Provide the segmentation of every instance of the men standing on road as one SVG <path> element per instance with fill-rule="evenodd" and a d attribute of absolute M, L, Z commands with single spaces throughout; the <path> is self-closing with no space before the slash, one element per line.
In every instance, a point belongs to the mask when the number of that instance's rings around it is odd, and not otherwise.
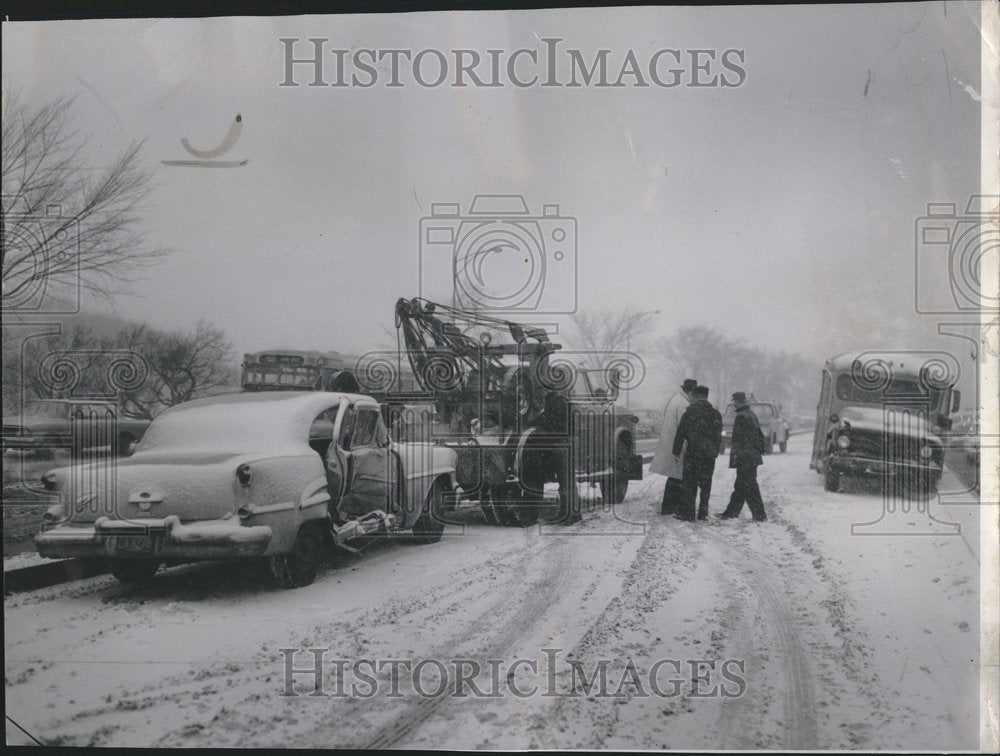
<path fill-rule="evenodd" d="M 683 484 L 683 451 L 680 459 L 673 456 L 673 444 L 677 429 L 684 411 L 692 400 L 691 392 L 698 382 L 693 379 L 685 379 L 678 392 L 671 395 L 664 410 L 660 436 L 653 460 L 650 466 L 650 472 L 667 477 L 660 514 L 673 514 L 678 511 L 686 495 Z"/>
<path fill-rule="evenodd" d="M 683 481 L 686 493 L 683 506 L 675 517 L 684 520 L 694 520 L 696 500 L 700 489 L 700 498 L 697 511 L 697 520 L 707 520 L 713 473 L 721 442 L 722 424 L 721 414 L 708 402 L 709 388 L 698 385 L 691 391 L 693 401 L 683 414 L 671 449 L 676 459 L 683 453 Z"/>
<path fill-rule="evenodd" d="M 763 521 L 767 519 L 757 479 L 757 468 L 762 462 L 762 454 L 764 450 L 764 437 L 757 418 L 751 409 L 744 392 L 736 392 L 731 396 L 736 412 L 734 423 L 729 467 L 737 469 L 736 480 L 729 504 L 726 509 L 719 517 L 725 519 L 738 517 L 742 510 L 744 502 L 748 505 L 754 521 Z"/>

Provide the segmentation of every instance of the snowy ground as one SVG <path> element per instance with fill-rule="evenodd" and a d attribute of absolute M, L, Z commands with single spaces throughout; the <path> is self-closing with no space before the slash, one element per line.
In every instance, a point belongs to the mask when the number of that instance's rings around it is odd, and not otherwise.
<path fill-rule="evenodd" d="M 978 508 L 973 504 L 934 505 L 933 515 L 962 525 L 959 535 L 899 535 L 921 527 L 927 514 L 915 510 L 883 519 L 873 535 L 852 535 L 851 524 L 878 520 L 883 507 L 877 490 L 824 493 L 819 476 L 808 470 L 809 435 L 792 437 L 788 454 L 767 457 L 759 475 L 771 520 L 685 523 L 658 515 L 663 479 L 656 475 L 634 485 L 616 513 L 595 509 L 578 525 L 551 531 L 488 527 L 473 510 L 436 546 L 378 543 L 362 557 L 341 558 L 323 571 L 313 586 L 292 591 L 272 590 L 245 564 L 192 565 L 165 571 L 148 587 L 124 587 L 105 576 L 5 598 L 5 675 L 7 716 L 42 742 L 81 745 L 516 748 L 813 748 L 976 749 L 978 743 L 979 671 Z M 376 696 L 337 696 L 334 660 L 442 660 L 450 671 L 460 657 L 481 665 L 476 689 L 500 695 L 435 694 L 435 665 L 424 664 L 425 696 L 417 695 L 404 668 L 399 697 L 388 696 L 389 672 L 383 667 Z M 283 648 L 327 649 L 323 695 L 311 696 L 311 677 L 298 674 L 287 697 Z M 605 690 L 574 690 L 572 660 L 589 675 L 601 659 L 609 660 Z M 712 511 L 723 509 L 734 475 L 719 464 Z M 745 691 L 720 672 L 726 659 L 740 665 Z M 294 656 L 295 667 L 310 667 L 313 656 L 304 650 Z M 942 488 L 961 488 L 947 473 Z M 18 731 L 8 723 L 8 740 L 18 742 Z M 660 693 L 648 684 L 654 670 Z"/>

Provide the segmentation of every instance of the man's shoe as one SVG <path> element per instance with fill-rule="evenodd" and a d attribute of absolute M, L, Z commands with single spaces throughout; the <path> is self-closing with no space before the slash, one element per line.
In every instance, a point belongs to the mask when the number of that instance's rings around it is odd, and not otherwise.
<path fill-rule="evenodd" d="M 708 520 L 707 519 L 707 515 L 700 515 L 696 518 L 700 521 Z"/>
<path fill-rule="evenodd" d="M 738 516 L 724 512 L 722 513 L 717 513 L 715 516 L 720 519 L 732 519 Z"/>
<path fill-rule="evenodd" d="M 765 516 L 757 517 L 753 517 L 752 520 L 754 522 L 764 522 L 768 519 L 765 514 Z"/>
<path fill-rule="evenodd" d="M 679 515 L 681 514 L 678 514 L 674 515 L 676 519 L 683 521 L 694 521 L 695 517 L 690 517 Z"/>

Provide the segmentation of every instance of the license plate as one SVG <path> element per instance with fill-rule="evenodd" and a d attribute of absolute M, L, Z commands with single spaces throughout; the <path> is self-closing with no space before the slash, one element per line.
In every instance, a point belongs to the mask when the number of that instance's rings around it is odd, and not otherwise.
<path fill-rule="evenodd" d="M 126 536 L 117 536 L 113 538 L 114 550 L 115 554 L 148 554 L 153 552 L 153 542 L 151 537 L 147 535 L 128 535 Z"/>

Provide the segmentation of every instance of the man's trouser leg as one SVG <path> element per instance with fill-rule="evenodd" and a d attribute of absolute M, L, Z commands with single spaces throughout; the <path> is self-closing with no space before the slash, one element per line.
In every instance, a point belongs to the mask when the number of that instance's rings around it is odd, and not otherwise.
<path fill-rule="evenodd" d="M 754 519 L 759 520 L 767 519 L 757 479 L 757 465 L 746 467 L 745 482 L 745 491 L 744 495 L 748 506 Z"/>
<path fill-rule="evenodd" d="M 695 518 L 696 499 L 698 486 L 698 480 L 686 471 L 686 475 L 683 482 L 684 490 L 684 496 L 676 514 L 679 519 L 692 520 Z"/>
<path fill-rule="evenodd" d="M 700 499 L 698 509 L 697 517 L 702 520 L 707 519 L 709 511 L 709 501 L 711 493 L 712 481 L 710 477 L 701 481 L 699 485 L 700 489 Z"/>
<path fill-rule="evenodd" d="M 744 477 L 744 467 L 737 467 L 736 478 L 734 485 L 734 489 L 731 495 L 729 503 L 723 514 L 726 517 L 739 517 L 746 499 Z"/>
<path fill-rule="evenodd" d="M 668 477 L 665 485 L 661 510 L 661 514 L 675 514 L 679 509 L 686 494 L 684 489 L 682 480 Z"/>

